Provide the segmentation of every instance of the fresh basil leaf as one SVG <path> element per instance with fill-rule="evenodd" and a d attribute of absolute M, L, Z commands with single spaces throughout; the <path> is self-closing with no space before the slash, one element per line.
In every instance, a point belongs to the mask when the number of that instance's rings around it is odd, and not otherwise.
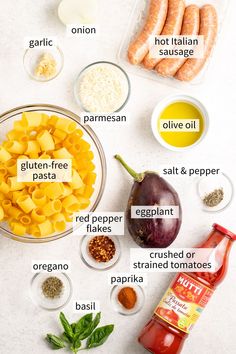
<path fill-rule="evenodd" d="M 63 339 L 60 338 L 56 336 L 51 334 L 47 334 L 46 339 L 53 347 L 53 349 L 60 349 L 65 348 L 65 344 L 63 340 Z"/>
<path fill-rule="evenodd" d="M 72 339 L 69 337 L 68 336 L 65 332 L 61 335 L 62 340 L 64 340 L 64 342 L 68 343 L 72 343 Z"/>
<path fill-rule="evenodd" d="M 101 312 L 97 313 L 97 314 L 94 319 L 90 324 L 85 331 L 80 334 L 79 339 L 82 340 L 83 340 L 90 336 L 94 330 L 98 325 L 100 321 L 101 317 Z"/>
<path fill-rule="evenodd" d="M 74 332 L 75 333 L 79 335 L 85 331 L 91 323 L 93 319 L 93 314 L 91 313 L 89 314 L 87 314 L 80 319 L 75 325 Z"/>
<path fill-rule="evenodd" d="M 96 329 L 88 339 L 86 348 L 88 349 L 93 348 L 100 346 L 108 339 L 109 335 L 113 332 L 114 326 L 115 325 L 108 325 L 106 326 L 100 327 Z"/>
<path fill-rule="evenodd" d="M 75 331 L 76 323 L 72 323 L 71 326 L 73 333 L 75 333 Z"/>
<path fill-rule="evenodd" d="M 60 321 L 63 327 L 65 332 L 68 337 L 69 338 L 73 339 L 74 335 L 72 328 L 65 316 L 64 313 L 61 312 L 60 315 Z"/>

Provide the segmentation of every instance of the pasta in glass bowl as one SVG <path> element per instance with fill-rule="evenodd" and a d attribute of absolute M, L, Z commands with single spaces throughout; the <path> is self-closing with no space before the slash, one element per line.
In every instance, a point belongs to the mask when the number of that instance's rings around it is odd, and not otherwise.
<path fill-rule="evenodd" d="M 55 240 L 73 233 L 72 220 L 73 213 L 80 210 L 88 212 L 96 210 L 103 194 L 106 178 L 106 162 L 102 145 L 93 130 L 88 126 L 80 124 L 80 118 L 75 114 L 61 107 L 43 104 L 37 105 L 35 104 L 16 108 L 0 115 L 0 124 L 1 128 L 0 139 L 0 233 L 9 238 L 23 242 L 41 243 Z M 35 160 L 44 162 L 49 159 L 69 159 L 72 164 L 71 180 L 46 182 L 21 182 L 17 173 L 17 162 L 20 158 L 24 161 L 28 161 L 24 173 L 29 169 L 30 162 Z"/>

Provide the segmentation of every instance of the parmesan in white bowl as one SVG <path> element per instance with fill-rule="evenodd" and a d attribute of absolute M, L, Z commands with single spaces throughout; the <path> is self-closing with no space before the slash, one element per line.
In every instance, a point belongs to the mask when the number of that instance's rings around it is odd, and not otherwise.
<path fill-rule="evenodd" d="M 86 67 L 79 75 L 76 81 L 74 90 L 76 99 L 83 110 L 92 113 L 113 113 L 119 111 L 124 107 L 128 100 L 130 92 L 130 82 L 126 73 L 118 65 L 108 62 L 97 62 Z"/>

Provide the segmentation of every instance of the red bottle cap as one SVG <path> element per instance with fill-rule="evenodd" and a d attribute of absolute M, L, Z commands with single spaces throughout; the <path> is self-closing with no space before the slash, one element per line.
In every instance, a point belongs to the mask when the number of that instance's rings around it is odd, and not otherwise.
<path fill-rule="evenodd" d="M 213 226 L 214 229 L 219 231 L 228 236 L 233 240 L 236 240 L 236 234 L 233 233 L 225 228 L 218 224 L 214 223 Z"/>

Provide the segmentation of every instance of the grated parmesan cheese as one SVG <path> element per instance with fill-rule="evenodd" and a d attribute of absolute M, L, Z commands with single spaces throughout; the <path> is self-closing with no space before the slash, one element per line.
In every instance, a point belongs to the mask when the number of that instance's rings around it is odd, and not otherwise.
<path fill-rule="evenodd" d="M 92 66 L 85 70 L 85 72 L 83 73 L 78 87 L 80 100 L 82 105 L 85 110 L 94 113 L 112 113 L 120 109 L 125 102 L 127 98 L 129 90 L 128 80 L 123 72 L 117 67 L 111 64 L 107 63 L 100 63 Z"/>

